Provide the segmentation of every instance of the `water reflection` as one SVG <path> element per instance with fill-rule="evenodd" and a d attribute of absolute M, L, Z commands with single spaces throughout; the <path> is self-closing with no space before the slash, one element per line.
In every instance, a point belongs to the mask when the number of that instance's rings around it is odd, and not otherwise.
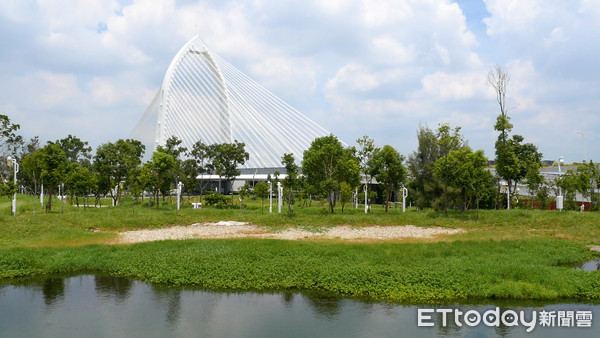
<path fill-rule="evenodd" d="M 56 305 L 57 302 L 63 300 L 65 292 L 65 284 L 63 278 L 48 278 L 42 282 L 42 291 L 44 298 L 44 302 L 47 307 L 51 308 Z"/>
<path fill-rule="evenodd" d="M 162 287 L 152 287 L 153 298 L 158 307 L 166 310 L 165 316 L 166 322 L 169 327 L 175 327 L 180 317 L 181 307 L 181 290 L 175 289 L 170 289 Z"/>
<path fill-rule="evenodd" d="M 248 337 L 281 336 L 290 337 L 321 336 L 376 337 L 401 336 L 438 337 L 520 337 L 526 334 L 524 327 L 494 327 L 458 325 L 454 320 L 447 319 L 445 324 L 441 313 L 432 313 L 433 327 L 417 327 L 417 309 L 422 308 L 475 310 L 481 313 L 491 309 L 495 309 L 495 305 L 405 306 L 394 304 L 356 301 L 317 293 L 249 293 L 221 292 L 154 286 L 124 278 L 96 275 L 26 281 L 0 288 L 0 337 L 25 336 L 54 336 L 69 337 L 92 336 L 218 336 Z M 566 336 L 585 337 L 597 337 L 596 329 L 566 328 L 542 328 L 538 326 L 528 337 Z M 503 304 L 499 311 L 522 309 L 526 311 L 538 310 L 592 309 L 595 320 L 600 320 L 600 307 L 596 305 L 577 304 L 535 305 L 520 307 Z"/>
<path fill-rule="evenodd" d="M 134 282 L 130 279 L 121 277 L 113 277 L 109 276 L 95 275 L 94 278 L 95 289 L 97 294 L 101 297 L 105 297 L 107 299 L 114 299 L 115 303 L 119 304 L 127 300 Z"/>

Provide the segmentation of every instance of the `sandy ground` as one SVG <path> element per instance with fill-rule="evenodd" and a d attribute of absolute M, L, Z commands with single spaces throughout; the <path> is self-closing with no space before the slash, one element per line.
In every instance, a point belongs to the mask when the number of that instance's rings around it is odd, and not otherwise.
<path fill-rule="evenodd" d="M 380 241 L 393 240 L 409 238 L 430 238 L 440 235 L 448 235 L 465 232 L 461 229 L 427 228 L 409 225 L 403 226 L 376 226 L 362 227 L 340 226 L 329 228 L 315 228 L 311 231 L 298 228 L 291 228 L 280 231 L 273 231 L 266 227 L 241 222 L 227 221 L 222 221 L 217 223 L 199 223 L 188 226 L 177 226 L 158 229 L 129 231 L 120 233 L 119 243 L 132 243 L 154 241 L 172 239 L 176 240 L 196 238 L 259 238 L 292 240 L 311 239 L 371 240 Z"/>

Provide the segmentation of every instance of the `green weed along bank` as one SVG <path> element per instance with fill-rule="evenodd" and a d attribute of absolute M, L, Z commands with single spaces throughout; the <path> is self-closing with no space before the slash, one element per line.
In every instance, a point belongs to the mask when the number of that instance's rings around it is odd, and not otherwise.
<path fill-rule="evenodd" d="M 100 245 L 53 248 L 14 248 L 2 250 L 0 258 L 0 276 L 6 283 L 11 278 L 60 273 L 91 273 L 98 272 L 134 278 L 153 283 L 172 285 L 188 285 L 211 289 L 258 290 L 318 290 L 340 295 L 364 297 L 377 300 L 420 303 L 424 302 L 437 303 L 462 299 L 485 298 L 553 300 L 564 298 L 582 300 L 600 300 L 600 273 L 574 270 L 569 267 L 592 257 L 586 245 L 555 239 L 542 239 L 403 244 L 381 243 L 374 244 L 356 243 L 324 243 L 271 240 L 238 239 L 234 240 L 203 240 L 169 241 L 116 246 Z"/>

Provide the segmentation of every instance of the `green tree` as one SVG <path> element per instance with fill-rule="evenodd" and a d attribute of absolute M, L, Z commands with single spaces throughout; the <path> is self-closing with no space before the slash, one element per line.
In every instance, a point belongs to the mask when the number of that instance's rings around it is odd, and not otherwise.
<path fill-rule="evenodd" d="M 581 193 L 583 197 L 588 199 L 590 203 L 591 210 L 598 210 L 600 202 L 600 166 L 592 161 L 591 161 L 577 167 L 577 175 L 579 176 L 579 180 L 578 189 Z"/>
<path fill-rule="evenodd" d="M 184 190 L 188 195 L 188 200 L 191 194 L 195 191 L 198 185 L 198 179 L 197 181 L 198 172 L 198 168 L 196 160 L 192 159 L 187 159 L 181 163 L 181 173 L 180 180 L 184 185 Z"/>
<path fill-rule="evenodd" d="M 0 157 L 5 158 L 9 155 L 20 159 L 20 152 L 24 145 L 23 137 L 17 134 L 17 132 L 20 128 L 20 125 L 12 123 L 7 115 L 0 114 Z M 5 161 L 0 161 L 0 168 L 4 168 L 4 171 L 11 169 L 7 167 Z"/>
<path fill-rule="evenodd" d="M 468 209 L 470 202 L 474 200 L 479 210 L 479 201 L 488 184 L 491 182 L 490 177 L 491 174 L 486 170 L 487 160 L 482 150 L 473 152 L 470 147 L 466 146 L 459 149 L 450 151 L 447 156 L 440 158 L 435 165 L 435 174 L 439 177 L 445 177 L 449 185 L 460 192 L 461 202 L 461 211 Z"/>
<path fill-rule="evenodd" d="M 451 164 L 449 161 L 449 155 L 452 151 L 461 149 L 466 146 L 463 138 L 460 132 L 461 127 L 455 127 L 453 130 L 450 124 L 441 124 L 438 129 L 437 134 L 437 142 L 439 149 L 440 158 L 436 162 L 435 167 L 439 166 L 441 168 L 440 175 L 436 176 L 442 181 L 444 188 L 444 209 L 447 216 L 448 204 L 448 187 L 450 178 L 449 173 L 451 169 Z"/>
<path fill-rule="evenodd" d="M 171 177 L 172 179 L 171 183 L 173 187 L 176 187 L 179 181 L 182 181 L 183 175 L 184 177 L 183 168 L 184 157 L 187 153 L 187 148 L 181 145 L 184 142 L 176 136 L 170 136 L 166 141 L 164 146 L 160 145 L 156 148 L 156 151 L 161 152 L 168 154 L 174 158 L 175 163 L 172 169 Z"/>
<path fill-rule="evenodd" d="M 440 157 L 440 151 L 437 138 L 436 133 L 427 126 L 419 125 L 417 132 L 418 146 L 417 150 L 410 155 L 407 161 L 408 172 L 411 178 L 408 185 L 411 191 L 410 195 L 413 196 L 416 206 L 421 209 L 434 207 L 440 204 L 436 202 L 443 193 L 444 189 L 441 182 L 434 174 L 434 167 L 435 163 Z"/>
<path fill-rule="evenodd" d="M 77 137 L 69 135 L 67 137 L 56 141 L 57 144 L 59 144 L 65 153 L 69 162 L 76 162 L 89 167 L 90 165 L 92 147 L 87 144 L 89 143 L 83 141 Z"/>
<path fill-rule="evenodd" d="M 312 187 L 317 193 L 326 195 L 329 205 L 329 212 L 333 213 L 335 208 L 336 194 L 339 191 L 341 182 L 346 182 L 352 186 L 357 186 L 360 181 L 360 176 L 359 161 L 355 154 L 354 147 L 345 149 L 339 141 L 334 135 L 328 136 L 317 138 L 313 141 L 309 149 L 304 152 L 302 164 L 302 171 L 306 178 L 306 183 Z"/>
<path fill-rule="evenodd" d="M 254 186 L 254 192 L 257 197 L 261 199 L 261 213 L 264 213 L 264 198 L 265 200 L 268 196 L 269 192 L 268 184 L 265 182 L 260 182 Z"/>
<path fill-rule="evenodd" d="M 133 183 L 135 170 L 141 163 L 141 159 L 144 153 L 145 147 L 140 141 L 128 139 L 126 140 L 120 139 L 114 143 L 109 142 L 98 147 L 94 160 L 94 169 L 98 176 L 98 183 L 101 191 L 109 191 L 116 205 L 119 200 L 122 193 L 121 183 L 124 182 L 127 186 Z"/>
<path fill-rule="evenodd" d="M 367 136 L 363 136 L 362 138 L 356 140 L 358 147 L 357 152 L 357 156 L 359 160 L 359 165 L 360 171 L 364 178 L 367 189 L 368 190 L 374 176 L 376 174 L 375 171 L 373 160 L 374 153 L 379 149 L 374 144 L 374 140 Z"/>
<path fill-rule="evenodd" d="M 399 189 L 400 185 L 406 180 L 406 170 L 403 164 L 404 157 L 398 153 L 398 151 L 389 145 L 385 145 L 384 147 L 374 153 L 373 160 L 377 174 L 375 176 L 378 182 L 384 185 L 384 189 L 386 193 L 385 208 L 386 214 L 388 211 L 388 207 L 392 194 Z"/>
<path fill-rule="evenodd" d="M 248 183 L 246 183 L 240 188 L 238 192 L 240 197 L 240 208 L 244 208 L 244 199 L 248 196 L 250 195 L 250 191 L 251 191 L 250 187 Z"/>
<path fill-rule="evenodd" d="M 172 155 L 163 152 L 155 151 L 152 156 L 151 163 L 151 173 L 149 182 L 154 183 L 154 188 L 156 199 L 156 208 L 159 209 L 159 205 L 158 190 L 163 194 L 163 200 L 170 189 L 170 185 L 172 180 L 172 170 L 175 165 L 175 160 Z"/>
<path fill-rule="evenodd" d="M 190 152 L 191 156 L 195 160 L 196 164 L 196 176 L 205 174 L 206 173 L 211 173 L 215 170 L 212 165 L 212 161 L 213 147 L 209 146 L 205 144 L 201 141 L 197 141 L 193 146 Z M 201 203 L 205 186 L 205 182 L 202 175 L 200 181 L 200 201 Z"/>
<path fill-rule="evenodd" d="M 488 72 L 488 81 L 495 91 L 498 104 L 500 109 L 500 113 L 497 117 L 494 129 L 499 132 L 498 138 L 495 144 L 496 156 L 496 170 L 499 176 L 507 182 L 508 191 L 512 196 L 516 189 L 517 183 L 525 178 L 528 171 L 532 170 L 537 165 L 539 170 L 542 155 L 537 151 L 537 147 L 530 143 L 523 144 L 523 137 L 519 135 L 514 135 L 509 139 L 509 135 L 512 130 L 513 126 L 510 122 L 506 100 L 506 97 L 510 76 L 501 66 L 497 65 Z"/>
<path fill-rule="evenodd" d="M 233 179 L 240 174 L 238 167 L 244 164 L 249 158 L 249 154 L 245 150 L 245 144 L 241 142 L 235 141 L 231 143 L 216 144 L 212 146 L 212 165 L 214 168 L 216 174 L 225 178 L 230 191 L 232 190 Z M 232 205 L 233 203 L 233 193 L 232 195 Z"/>
<path fill-rule="evenodd" d="M 282 163 L 286 169 L 287 177 L 283 181 L 283 185 L 286 197 L 288 201 L 288 215 L 292 215 L 292 207 L 294 195 L 295 190 L 297 189 L 300 183 L 300 179 L 299 166 L 296 164 L 295 159 L 292 153 L 287 153 L 282 156 Z"/>
<path fill-rule="evenodd" d="M 86 196 L 91 190 L 95 190 L 96 180 L 96 176 L 90 170 L 79 163 L 75 162 L 69 164 L 70 170 L 69 168 L 68 173 L 65 178 L 65 184 L 68 188 L 72 196 L 75 196 L 76 205 L 79 206 L 79 196 Z"/>
<path fill-rule="evenodd" d="M 143 190 L 148 191 L 152 193 L 152 198 L 148 198 L 148 206 L 150 206 L 155 199 L 158 205 L 158 199 L 159 189 L 158 178 L 154 168 L 154 164 L 152 160 L 149 161 L 144 163 L 140 169 L 136 178 L 137 183 L 141 188 Z"/>
<path fill-rule="evenodd" d="M 565 209 L 570 210 L 574 210 L 577 208 L 576 201 L 576 194 L 581 185 L 579 175 L 573 170 L 569 169 L 567 172 L 555 180 L 556 187 L 562 191 L 564 198 L 564 205 Z M 556 195 L 558 195 L 559 191 L 556 191 Z"/>
<path fill-rule="evenodd" d="M 41 176 L 43 164 L 42 159 L 42 152 L 38 150 L 24 156 L 21 162 L 21 168 L 22 174 L 33 186 L 33 190 L 36 195 L 39 188 L 42 184 L 41 180 Z"/>
<path fill-rule="evenodd" d="M 39 150 L 41 153 L 40 157 L 41 163 L 41 179 L 44 183 L 44 185 L 47 189 L 48 201 L 46 205 L 46 212 L 50 212 L 52 205 L 52 197 L 55 193 L 59 184 L 63 183 L 65 179 L 68 162 L 66 155 L 58 143 L 48 143 L 46 146 Z"/>
<path fill-rule="evenodd" d="M 351 201 L 352 196 L 353 192 L 353 187 L 349 184 L 346 182 L 341 182 L 340 187 L 340 200 L 342 212 L 343 214 L 345 204 Z"/>

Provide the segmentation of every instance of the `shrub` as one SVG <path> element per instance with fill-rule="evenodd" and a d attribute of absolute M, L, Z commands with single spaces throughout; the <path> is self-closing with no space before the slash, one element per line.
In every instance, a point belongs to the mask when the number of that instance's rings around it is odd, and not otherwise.
<path fill-rule="evenodd" d="M 221 207 L 222 208 L 227 205 L 227 198 L 223 195 L 217 192 L 212 191 L 208 191 L 204 197 L 204 202 L 205 200 L 206 205 L 216 205 Z"/>

